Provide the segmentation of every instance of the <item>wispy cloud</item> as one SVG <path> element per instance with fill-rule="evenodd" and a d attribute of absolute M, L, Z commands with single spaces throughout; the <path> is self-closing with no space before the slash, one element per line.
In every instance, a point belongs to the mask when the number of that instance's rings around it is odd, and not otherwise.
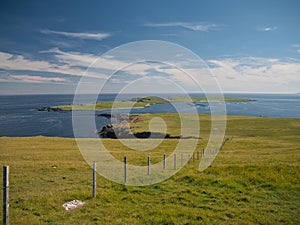
<path fill-rule="evenodd" d="M 54 61 L 41 60 L 39 61 L 20 55 L 0 52 L 0 68 L 2 71 L 0 78 L 0 82 L 48 83 L 69 83 L 64 77 L 65 75 L 80 76 L 84 75 L 90 78 L 96 78 L 100 79 L 92 83 L 101 82 L 108 79 L 112 72 L 117 71 L 111 81 L 126 83 L 148 77 L 152 79 L 160 77 L 170 78 L 174 80 L 180 81 L 182 85 L 193 85 L 194 81 L 188 77 L 181 71 L 174 67 L 158 64 L 153 65 L 146 62 L 136 63 L 128 67 L 128 60 L 117 58 L 110 56 L 100 56 L 78 52 L 66 52 L 56 48 L 44 51 L 53 55 Z M 300 60 L 294 59 L 267 58 L 251 57 L 236 57 L 228 57 L 208 60 L 207 62 L 210 67 L 210 71 L 215 75 L 224 91 L 257 92 L 291 92 L 289 91 L 299 92 L 300 80 Z M 179 56 L 173 62 L 180 67 L 185 68 L 185 72 L 193 74 L 201 74 L 203 85 L 210 85 L 209 80 L 205 81 L 206 73 L 200 65 L 195 66 L 195 64 L 183 55 Z M 42 75 L 36 76 L 31 71 L 50 73 L 56 73 L 55 77 L 43 76 Z M 21 75 L 17 74 L 16 71 L 20 71 Z"/>
<path fill-rule="evenodd" d="M 0 52 L 0 67 L 2 70 L 27 71 L 49 72 L 54 73 L 68 74 L 71 75 L 80 76 L 82 75 L 84 71 L 79 68 L 76 68 L 69 65 L 65 63 L 61 62 L 54 63 L 43 60 L 36 60 L 30 59 L 21 55 L 13 54 L 2 52 Z"/>
<path fill-rule="evenodd" d="M 144 26 L 153 27 L 179 27 L 187 29 L 194 31 L 201 31 L 206 32 L 215 30 L 220 29 L 220 25 L 215 24 L 211 23 L 203 22 L 168 22 L 166 23 L 145 23 Z"/>
<path fill-rule="evenodd" d="M 294 49 L 296 48 L 298 53 L 300 53 L 300 44 L 294 44 L 290 46 Z"/>
<path fill-rule="evenodd" d="M 1 74 L 0 77 L 0 82 L 8 82 L 33 83 L 55 83 L 57 84 L 66 82 L 67 80 L 63 78 L 59 77 L 47 77 L 28 75 L 17 75 Z"/>
<path fill-rule="evenodd" d="M 93 33 L 81 32 L 79 33 L 71 32 L 55 31 L 53 30 L 44 29 L 39 32 L 46 34 L 51 34 L 64 36 L 73 38 L 84 39 L 102 40 L 111 36 L 111 34 L 109 33 Z"/>
<path fill-rule="evenodd" d="M 220 84 L 224 91 L 256 92 L 299 92 L 300 79 L 299 75 L 300 71 L 300 61 L 285 59 L 266 58 L 254 57 L 243 57 L 241 58 L 229 58 L 209 60 L 208 62 L 215 66 L 210 69 L 216 76 Z M 228 76 L 235 78 L 233 83 L 232 79 L 228 79 Z"/>
<path fill-rule="evenodd" d="M 262 27 L 257 29 L 257 30 L 261 31 L 270 32 L 268 31 L 273 31 L 277 30 L 277 27 L 273 26 L 275 27 Z"/>
<path fill-rule="evenodd" d="M 143 64 L 137 64 L 133 67 L 127 68 L 123 68 L 128 65 L 128 62 L 121 60 L 109 57 L 103 57 L 91 54 L 84 53 L 80 52 L 65 52 L 57 48 L 55 48 L 45 51 L 40 51 L 40 53 L 50 53 L 54 57 L 55 61 L 40 60 L 36 60 L 17 54 L 12 54 L 4 52 L 0 52 L 0 69 L 7 71 L 28 71 L 29 75 L 32 71 L 39 72 L 54 73 L 59 74 L 76 76 L 80 76 L 84 75 L 88 77 L 95 78 L 104 79 L 108 78 L 111 73 L 115 71 L 119 71 L 121 67 L 123 71 L 131 74 L 135 74 L 144 75 L 147 69 L 151 68 L 151 65 Z"/>
<path fill-rule="evenodd" d="M 62 82 L 66 82 L 67 80 L 63 78 L 59 77 L 43 77 L 39 76 L 21 75 L 12 75 L 11 77 L 16 80 L 21 82 L 28 83 L 45 83 L 54 82 L 58 83 Z"/>

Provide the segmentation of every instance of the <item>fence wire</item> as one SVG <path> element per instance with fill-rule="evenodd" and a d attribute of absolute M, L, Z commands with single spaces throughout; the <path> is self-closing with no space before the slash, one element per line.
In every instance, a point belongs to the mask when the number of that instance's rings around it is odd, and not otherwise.
<path fill-rule="evenodd" d="M 93 169 L 89 167 L 77 169 L 73 167 L 61 167 L 51 166 L 43 170 L 42 165 L 35 165 L 34 167 L 18 168 L 10 167 L 9 197 L 10 211 L 14 212 L 18 208 L 26 207 L 27 201 L 34 201 L 35 204 L 44 204 L 58 197 L 61 205 L 63 204 L 62 200 L 71 200 L 77 196 L 80 198 L 91 198 L 93 194 Z M 197 160 L 201 159 L 202 151 L 198 151 L 193 154 L 177 154 L 176 163 L 181 166 L 185 163 L 192 163 Z M 96 188 L 110 186 L 107 181 L 101 180 L 107 183 L 101 185 L 101 182 L 97 182 Z M 3 201 L 4 183 L 1 189 L 1 201 Z M 165 155 L 161 154 L 156 157 L 163 161 Z M 144 161 L 146 166 L 149 158 L 147 156 Z M 150 166 L 154 157 L 153 154 L 151 157 Z M 0 171 L 3 177 L 3 167 Z M 0 209 L 3 210 L 3 205 L 1 204 Z M 132 158 L 127 156 L 127 159 Z"/>

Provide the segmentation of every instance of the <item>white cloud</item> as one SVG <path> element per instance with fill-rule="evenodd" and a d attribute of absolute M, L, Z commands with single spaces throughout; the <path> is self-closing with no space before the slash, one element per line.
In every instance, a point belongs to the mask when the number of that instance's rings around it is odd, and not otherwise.
<path fill-rule="evenodd" d="M 298 44 L 294 44 L 290 46 L 295 50 L 296 48 L 297 53 L 300 53 L 300 44 L 296 43 Z"/>
<path fill-rule="evenodd" d="M 115 59 L 115 58 L 111 56 L 105 57 L 90 54 L 86 54 L 78 52 L 64 52 L 58 49 L 59 48 L 55 48 L 48 51 L 56 54 L 54 55 L 58 62 L 64 63 L 70 67 L 76 67 L 80 66 L 86 68 L 81 72 L 84 72 L 86 76 L 97 77 L 102 77 L 107 78 L 110 73 L 108 73 L 105 75 L 101 74 L 101 70 L 105 70 L 113 72 L 121 70 L 133 74 L 138 74 L 143 75 L 145 70 L 146 70 L 152 67 L 146 63 L 137 63 L 133 65 L 127 66 L 130 64 L 124 60 Z M 96 71 L 98 72 L 91 72 Z"/>
<path fill-rule="evenodd" d="M 194 23 L 188 22 L 170 22 L 168 23 L 148 23 L 144 24 L 144 26 L 155 27 L 180 27 L 195 31 L 201 31 L 206 32 L 216 30 L 221 26 L 212 23 L 200 22 L 192 22 Z"/>
<path fill-rule="evenodd" d="M 66 52 L 62 51 L 58 48 L 52 48 L 52 49 L 45 51 L 40 51 L 40 53 L 53 53 L 53 55 L 57 60 L 58 63 L 60 63 L 66 64 L 70 67 L 77 67 L 79 66 L 84 67 L 88 67 L 92 63 L 100 57 L 95 56 L 97 55 L 83 53 L 75 52 Z"/>
<path fill-rule="evenodd" d="M 258 28 L 259 31 L 268 31 L 266 32 L 271 31 L 277 30 L 277 27 L 273 26 L 275 27 L 268 27 Z"/>
<path fill-rule="evenodd" d="M 48 72 L 62 74 L 66 74 L 74 76 L 85 76 L 93 78 L 101 78 L 107 79 L 112 72 L 121 70 L 130 74 L 141 75 L 146 75 L 146 70 L 152 67 L 146 63 L 137 63 L 132 66 L 128 66 L 128 62 L 120 60 L 115 59 L 111 57 L 103 57 L 91 54 L 82 53 L 78 52 L 64 52 L 57 48 L 54 48 L 47 51 L 43 51 L 39 53 L 52 53 L 56 61 L 54 62 L 50 62 L 42 60 L 35 60 L 27 58 L 21 55 L 16 55 L 4 52 L 0 52 L 0 69 L 10 71 L 8 70 L 21 71 L 27 71 Z"/>
<path fill-rule="evenodd" d="M 42 32 L 40 33 L 48 34 L 52 34 L 64 36 L 74 38 L 85 39 L 102 40 L 111 36 L 111 34 L 109 33 L 93 33 L 81 32 L 79 33 L 71 32 L 55 31 L 51 30 L 45 29 L 40 31 Z"/>
<path fill-rule="evenodd" d="M 20 75 L 12 75 L 11 77 L 16 80 L 19 81 L 27 83 L 40 83 L 57 82 L 63 82 L 67 81 L 66 79 L 59 77 L 44 77 L 38 76 Z"/>
<path fill-rule="evenodd" d="M 62 83 L 67 81 L 66 79 L 59 77 L 44 77 L 40 76 L 22 75 L 11 75 L 5 74 L 5 76 L 1 78 L 0 76 L 0 82 L 13 82 L 30 83 Z"/>
<path fill-rule="evenodd" d="M 118 59 L 110 55 L 106 57 L 77 52 L 64 52 L 57 48 L 54 48 L 44 52 L 52 53 L 55 61 L 36 60 L 30 59 L 21 55 L 16 55 L 3 52 L 0 52 L 0 69 L 9 73 L 10 70 L 17 71 L 22 71 L 23 75 L 12 75 L 0 77 L 0 82 L 5 82 L 9 79 L 14 82 L 29 82 L 33 83 L 50 82 L 55 82 L 62 83 L 67 81 L 58 74 L 66 74 L 76 76 L 80 76 L 85 75 L 92 78 L 100 78 L 99 82 L 106 80 L 113 71 L 120 71 L 113 78 L 114 83 L 127 83 L 143 77 L 155 78 L 164 77 L 172 79 L 178 82 L 186 87 L 195 85 L 193 77 L 185 75 L 184 73 L 175 67 L 162 64 L 156 64 L 144 62 L 129 64 L 129 62 L 123 59 Z M 238 92 L 299 92 L 300 82 L 300 60 L 294 59 L 263 58 L 255 57 L 246 57 L 236 58 L 228 57 L 220 59 L 212 59 L 207 61 L 211 71 L 218 80 L 223 90 L 227 92 L 233 91 Z M 191 61 L 183 55 L 174 61 L 174 65 L 184 68 L 185 72 L 201 77 L 201 85 L 208 86 L 212 84 L 212 76 L 208 73 L 205 66 L 201 65 L 195 66 L 195 62 Z M 39 76 L 31 76 L 31 71 L 58 73 L 57 77 L 52 78 Z M 126 51 L 123 55 L 127 55 Z"/>
<path fill-rule="evenodd" d="M 34 71 L 47 72 L 56 73 L 67 74 L 71 75 L 80 76 L 82 75 L 84 71 L 82 69 L 73 67 L 67 64 L 57 63 L 51 63 L 46 61 L 40 60 L 34 60 L 23 57 L 25 56 L 19 55 L 15 55 L 3 52 L 0 52 L 0 68 L 6 70 L 23 70 Z"/>
<path fill-rule="evenodd" d="M 207 61 L 213 65 L 214 65 L 211 69 L 218 79 L 222 88 L 226 91 L 257 92 L 299 92 L 300 76 L 300 62 L 287 60 L 269 58 L 249 57 L 235 59 L 229 58 Z"/>
<path fill-rule="evenodd" d="M 42 51 L 39 53 L 53 53 L 53 57 L 57 60 L 54 62 L 50 62 L 42 60 L 35 60 L 27 58 L 21 55 L 16 55 L 8 53 L 0 52 L 0 68 L 4 70 L 24 70 L 29 71 L 48 72 L 55 73 L 66 74 L 74 76 L 86 76 L 96 78 L 107 78 L 108 74 L 106 72 L 105 74 L 101 72 L 101 69 L 114 71 L 127 65 L 127 63 L 117 60 L 90 54 L 81 53 L 77 52 L 66 52 L 62 51 L 57 48 L 54 48 L 47 51 Z"/>

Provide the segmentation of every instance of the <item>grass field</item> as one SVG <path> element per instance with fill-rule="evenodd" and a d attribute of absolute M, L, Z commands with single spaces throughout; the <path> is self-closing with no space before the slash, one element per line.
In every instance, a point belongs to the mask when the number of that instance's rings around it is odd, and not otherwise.
<path fill-rule="evenodd" d="M 100 176 L 97 177 L 97 197 L 92 199 L 92 171 L 82 157 L 74 139 L 52 137 L 0 138 L 0 159 L 1 165 L 10 165 L 10 224 L 149 224 L 300 224 L 300 119 L 278 119 L 255 117 L 228 117 L 226 137 L 233 137 L 224 146 L 211 166 L 203 172 L 198 171 L 199 160 L 193 161 L 168 180 L 158 184 L 144 187 L 132 187 L 114 183 Z M 154 162 L 161 160 L 164 152 L 170 154 L 178 139 L 165 139 L 159 148 L 145 152 L 138 152 L 125 148 L 118 140 L 104 139 L 104 144 L 116 158 L 121 159 L 126 155 L 130 164 L 146 165 L 148 154 Z M 201 151 L 207 142 L 210 126 L 210 117 L 206 115 L 200 115 L 201 127 L 201 136 L 196 151 Z M 164 114 L 156 116 L 164 118 L 168 126 L 168 134 L 179 135 L 178 118 L 173 114 Z M 86 206 L 70 211 L 64 211 L 62 204 L 73 199 L 78 199 L 86 202 Z M 137 129 L 145 130 L 148 122 L 154 115 L 142 115 L 144 120 L 138 123 Z"/>

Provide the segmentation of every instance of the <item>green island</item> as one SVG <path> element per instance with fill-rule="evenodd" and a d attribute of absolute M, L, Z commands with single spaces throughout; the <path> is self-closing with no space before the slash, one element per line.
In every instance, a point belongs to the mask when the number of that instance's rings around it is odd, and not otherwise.
<path fill-rule="evenodd" d="M 258 224 L 299 224 L 300 218 L 300 119 L 287 119 L 235 116 L 228 116 L 226 135 L 229 139 L 219 153 L 211 166 L 202 172 L 197 169 L 200 161 L 197 157 L 175 175 L 161 183 L 144 187 L 134 187 L 117 184 L 97 175 L 97 197 L 92 199 L 92 171 L 83 158 L 73 138 L 43 137 L 0 137 L 0 159 L 1 165 L 10 165 L 10 224 L 17 224 L 121 224 Z M 117 139 L 102 139 L 103 143 L 111 154 L 121 161 L 126 154 L 128 163 L 147 166 L 147 155 L 151 156 L 152 163 L 161 161 L 164 153 L 171 154 L 179 140 L 173 139 L 166 139 L 156 148 L 150 151 L 134 151 L 126 147 Z M 136 122 L 136 130 L 147 130 L 149 121 L 154 117 L 159 117 L 165 120 L 168 127 L 167 132 L 173 135 L 180 135 L 179 118 L 177 114 L 144 114 L 139 116 L 143 119 Z M 200 114 L 201 134 L 195 153 L 199 152 L 205 147 L 209 137 L 210 127 L 210 116 Z M 62 206 L 66 202 L 76 199 L 84 201 L 85 205 L 72 211 L 65 211 Z M 2 212 L 2 203 L 0 208 Z"/>
<path fill-rule="evenodd" d="M 219 101 L 224 100 L 220 97 L 213 96 L 203 97 L 195 97 L 191 98 L 180 96 L 172 97 L 167 99 L 163 99 L 158 97 L 150 96 L 147 96 L 143 97 L 138 97 L 127 101 L 105 102 L 98 102 L 94 104 L 68 105 L 54 106 L 50 108 L 56 108 L 67 111 L 70 110 L 102 110 L 114 108 L 118 108 L 145 107 L 149 106 L 153 104 L 159 104 L 171 102 L 200 102 L 215 101 Z M 224 99 L 225 102 L 244 102 L 253 101 L 253 100 L 246 98 L 241 98 L 229 97 L 225 96 Z"/>

